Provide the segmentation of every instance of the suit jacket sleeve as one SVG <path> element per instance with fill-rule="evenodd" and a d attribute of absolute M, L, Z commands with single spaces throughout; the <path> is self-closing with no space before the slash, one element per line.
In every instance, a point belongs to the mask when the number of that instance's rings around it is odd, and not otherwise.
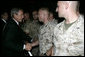
<path fill-rule="evenodd" d="M 15 51 L 19 52 L 23 51 L 24 38 L 25 39 L 26 38 L 25 34 L 17 27 L 12 25 L 7 27 L 5 32 L 6 34 L 5 35 L 4 44 L 3 45 L 7 48 L 13 51 Z"/>

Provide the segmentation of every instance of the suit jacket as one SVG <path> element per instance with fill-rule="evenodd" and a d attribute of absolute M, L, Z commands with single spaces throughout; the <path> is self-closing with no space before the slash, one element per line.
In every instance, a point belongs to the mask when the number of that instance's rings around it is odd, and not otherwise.
<path fill-rule="evenodd" d="M 26 35 L 23 31 L 16 23 L 13 19 L 10 19 L 6 25 L 2 35 L 3 39 L 2 37 L 2 50 L 1 55 L 4 56 L 24 56 L 23 49 L 23 45 L 26 40 L 27 40 L 27 36 Z"/>
<path fill-rule="evenodd" d="M 1 19 L 0 20 L 0 44 L 1 46 L 1 44 L 2 32 L 4 27 L 6 23 Z M 1 51 L 1 47 L 0 46 L 0 51 Z"/>
<path fill-rule="evenodd" d="M 5 23 L 6 24 L 1 18 L 0 20 L 0 30 L 1 34 L 4 27 Z"/>

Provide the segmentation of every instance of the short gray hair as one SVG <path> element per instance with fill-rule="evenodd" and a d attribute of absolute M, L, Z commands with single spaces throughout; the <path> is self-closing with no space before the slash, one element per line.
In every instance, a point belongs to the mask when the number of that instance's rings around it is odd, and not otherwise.
<path fill-rule="evenodd" d="M 11 11 L 11 17 L 14 17 L 14 14 L 18 14 L 19 10 L 20 10 L 24 11 L 20 8 L 13 8 Z"/>
<path fill-rule="evenodd" d="M 47 11 L 48 12 L 48 16 L 49 14 L 49 8 L 45 7 L 43 7 L 38 10 L 41 11 L 39 10 Z"/>

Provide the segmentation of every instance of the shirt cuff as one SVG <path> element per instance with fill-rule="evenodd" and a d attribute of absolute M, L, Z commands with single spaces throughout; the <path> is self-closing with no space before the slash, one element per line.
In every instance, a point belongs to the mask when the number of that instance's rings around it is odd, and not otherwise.
<path fill-rule="evenodd" d="M 23 49 L 25 49 L 25 43 L 23 46 Z"/>

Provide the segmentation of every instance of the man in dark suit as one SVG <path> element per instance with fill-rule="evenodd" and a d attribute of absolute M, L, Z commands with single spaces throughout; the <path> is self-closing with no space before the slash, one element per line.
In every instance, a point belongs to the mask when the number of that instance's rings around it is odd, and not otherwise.
<path fill-rule="evenodd" d="M 2 35 L 2 31 L 4 27 L 4 26 L 7 22 L 8 18 L 8 13 L 6 11 L 2 11 L 1 13 L 0 24 L 0 31 Z"/>
<path fill-rule="evenodd" d="M 23 49 L 24 48 L 26 50 L 30 50 L 31 48 L 28 43 L 25 43 L 26 39 L 27 41 L 27 36 L 26 35 L 23 31 L 19 26 L 19 22 L 21 22 L 23 18 L 23 10 L 21 9 L 15 8 L 11 10 L 11 13 L 12 19 L 9 20 L 4 29 L 2 36 L 3 37 L 2 40 L 2 47 L 1 45 L 2 49 L 1 54 L 3 56 L 24 56 Z M 25 45 L 24 46 L 24 44 L 25 44 Z"/>
<path fill-rule="evenodd" d="M 6 23 L 7 23 L 8 17 L 8 13 L 6 11 L 2 11 L 0 17 L 1 17 L 0 20 L 0 44 L 1 46 L 1 41 L 2 35 L 1 37 L 3 29 Z M 1 52 L 1 48 L 0 46 L 0 50 Z"/>
<path fill-rule="evenodd" d="M 8 18 L 8 13 L 4 11 L 4 12 L 1 13 L 1 19 L 0 20 L 1 28 L 3 28 L 6 23 L 6 22 Z"/>

